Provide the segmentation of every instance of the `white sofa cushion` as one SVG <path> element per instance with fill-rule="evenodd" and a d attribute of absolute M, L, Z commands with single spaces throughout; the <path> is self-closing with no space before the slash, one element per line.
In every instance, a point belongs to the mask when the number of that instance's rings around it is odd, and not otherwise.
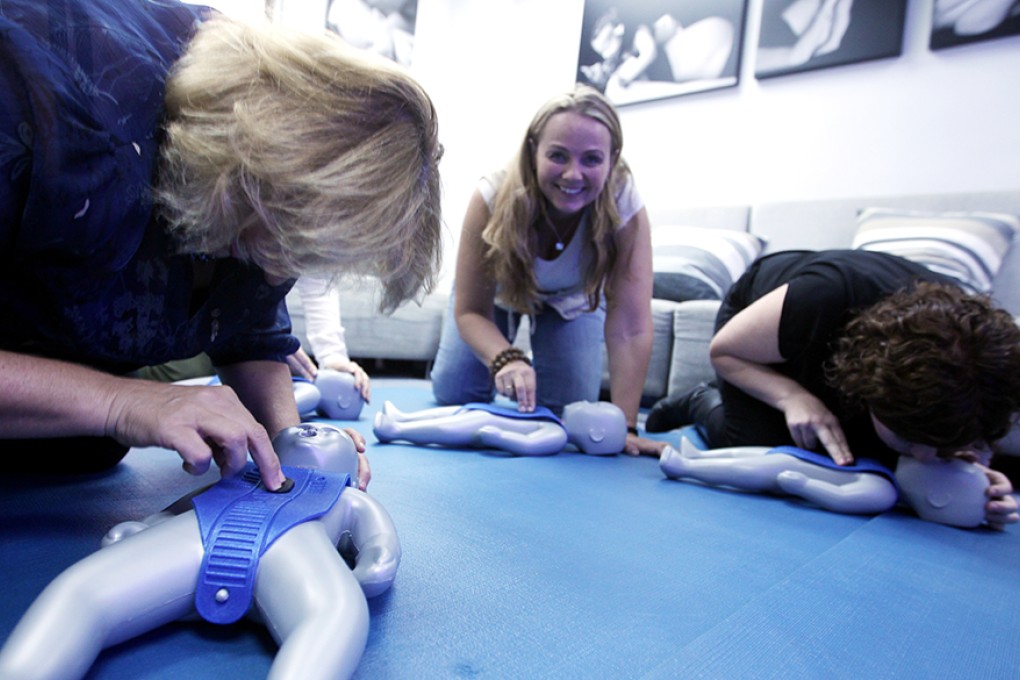
<path fill-rule="evenodd" d="M 685 393 L 702 382 L 710 382 L 716 378 L 709 359 L 708 347 L 713 334 L 716 318 L 721 302 L 716 300 L 698 300 L 680 303 L 673 312 L 673 333 L 672 358 L 669 374 L 667 394 L 680 394 Z"/>
<path fill-rule="evenodd" d="M 762 252 L 764 241 L 759 237 L 743 231 L 676 225 L 672 226 L 657 226 L 652 232 L 654 286 L 653 298 L 678 302 L 703 299 L 721 299 L 732 284 Z"/>
<path fill-rule="evenodd" d="M 978 292 L 989 292 L 1015 235 L 1020 229 L 1020 219 L 1016 215 L 988 212 L 940 212 L 908 211 L 879 208 L 867 208 L 860 213 L 855 236 L 852 243 L 852 248 L 891 253 L 924 265 L 933 270 L 952 277 L 971 290 Z"/>

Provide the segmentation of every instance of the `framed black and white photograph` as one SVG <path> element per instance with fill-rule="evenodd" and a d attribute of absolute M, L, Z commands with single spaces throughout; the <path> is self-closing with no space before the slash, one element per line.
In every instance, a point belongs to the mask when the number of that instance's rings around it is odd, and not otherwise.
<path fill-rule="evenodd" d="M 418 0 L 327 0 L 325 23 L 327 29 L 336 33 L 353 46 L 374 52 L 409 67 L 412 59 Z"/>
<path fill-rule="evenodd" d="M 759 42 L 755 57 L 755 76 L 759 79 L 898 56 L 902 53 L 907 0 L 763 0 Z"/>
<path fill-rule="evenodd" d="M 622 105 L 737 85 L 742 41 L 747 10 L 747 0 L 585 0 L 577 81 L 589 84 L 604 92 L 615 105 Z"/>
<path fill-rule="evenodd" d="M 998 38 L 1020 35 L 1020 0 L 935 0 L 934 5 L 930 48 L 934 50 Z"/>

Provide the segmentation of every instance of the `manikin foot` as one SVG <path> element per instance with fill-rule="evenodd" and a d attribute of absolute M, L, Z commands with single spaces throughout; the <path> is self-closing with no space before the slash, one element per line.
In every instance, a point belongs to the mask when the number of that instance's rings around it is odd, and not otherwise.
<path fill-rule="evenodd" d="M 686 468 L 686 461 L 683 454 L 672 446 L 668 445 L 661 451 L 659 463 L 660 468 L 665 476 L 670 479 L 676 479 L 685 476 Z"/>
<path fill-rule="evenodd" d="M 387 400 L 383 404 L 382 408 L 376 415 L 373 422 L 373 432 L 378 440 L 382 443 L 387 443 L 399 437 L 398 424 L 405 419 L 405 414 L 398 409 L 391 401 Z"/>
<path fill-rule="evenodd" d="M 398 409 L 392 401 L 386 400 L 383 404 L 381 412 L 396 419 L 402 419 L 404 413 Z"/>
<path fill-rule="evenodd" d="M 385 405 L 384 409 L 379 411 L 374 418 L 373 427 L 373 432 L 376 438 L 382 443 L 388 443 L 397 437 L 396 424 L 392 416 L 385 412 Z"/>

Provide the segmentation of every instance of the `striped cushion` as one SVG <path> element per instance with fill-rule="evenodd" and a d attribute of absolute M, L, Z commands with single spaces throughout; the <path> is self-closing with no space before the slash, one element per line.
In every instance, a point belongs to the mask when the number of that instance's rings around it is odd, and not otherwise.
<path fill-rule="evenodd" d="M 749 233 L 735 230 L 685 226 L 657 226 L 652 233 L 654 285 L 653 298 L 680 301 L 698 299 L 721 299 L 732 284 L 761 253 L 764 243 L 762 239 Z"/>
<path fill-rule="evenodd" d="M 966 287 L 975 292 L 988 292 L 1016 233 L 1020 231 L 1020 218 L 1009 214 L 985 212 L 945 212 L 937 213 L 876 208 L 867 208 L 859 214 L 857 231 L 852 244 L 853 248 L 890 253 L 923 264 L 934 271 L 956 278 Z"/>

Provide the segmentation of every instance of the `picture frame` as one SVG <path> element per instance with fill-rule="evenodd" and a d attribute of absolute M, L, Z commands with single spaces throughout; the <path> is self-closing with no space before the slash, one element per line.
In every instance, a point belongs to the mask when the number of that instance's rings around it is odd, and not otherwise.
<path fill-rule="evenodd" d="M 931 51 L 1000 38 L 1020 35 L 1020 0 L 934 0 L 932 20 L 932 28 L 929 43 Z"/>
<path fill-rule="evenodd" d="M 406 67 L 411 65 L 413 53 L 418 0 L 327 0 L 324 21 L 325 28 L 341 37 L 352 46 L 379 54 Z"/>
<path fill-rule="evenodd" d="M 760 79 L 901 56 L 903 47 L 907 0 L 763 0 L 760 30 L 754 65 L 755 78 Z"/>
<path fill-rule="evenodd" d="M 601 90 L 612 103 L 619 106 L 735 86 L 738 82 L 747 13 L 748 0 L 585 0 L 576 80 Z"/>

